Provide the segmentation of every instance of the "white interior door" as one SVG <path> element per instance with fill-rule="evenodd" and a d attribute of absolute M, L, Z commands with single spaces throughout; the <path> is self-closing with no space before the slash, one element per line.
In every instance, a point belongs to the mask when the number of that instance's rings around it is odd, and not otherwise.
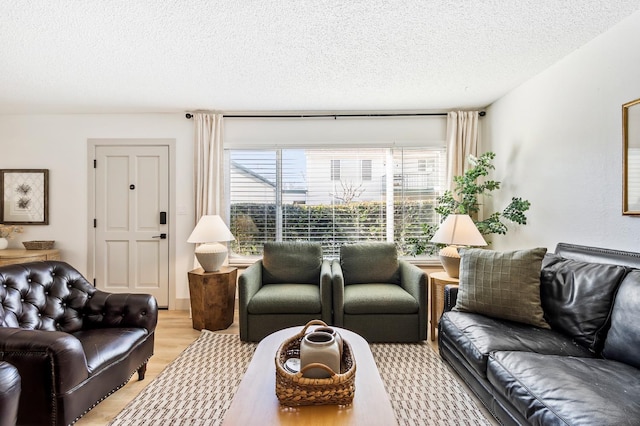
<path fill-rule="evenodd" d="M 120 292 L 147 293 L 155 296 L 160 307 L 169 307 L 169 246 L 168 242 L 169 172 L 169 148 L 165 146 L 97 146 L 95 168 L 95 271 L 96 287 L 107 292 Z"/>

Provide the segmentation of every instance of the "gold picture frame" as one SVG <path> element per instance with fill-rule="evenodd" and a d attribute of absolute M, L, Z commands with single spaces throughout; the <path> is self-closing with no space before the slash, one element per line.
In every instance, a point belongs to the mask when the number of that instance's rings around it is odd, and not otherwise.
<path fill-rule="evenodd" d="M 640 216 L 640 98 L 622 105 L 623 121 L 623 215 L 629 215 Z"/>
<path fill-rule="evenodd" d="M 0 215 L 0 222 L 4 224 L 27 225 L 48 225 L 48 169 L 2 169 L 0 173 Z"/>

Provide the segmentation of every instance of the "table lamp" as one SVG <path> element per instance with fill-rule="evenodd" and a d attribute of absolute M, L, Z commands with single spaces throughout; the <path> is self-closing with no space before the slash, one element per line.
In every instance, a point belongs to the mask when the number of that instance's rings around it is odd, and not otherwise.
<path fill-rule="evenodd" d="M 440 260 L 446 272 L 451 278 L 459 278 L 460 257 L 458 250 L 458 246 L 486 246 L 487 244 L 469 215 L 463 214 L 450 214 L 440 226 L 430 241 L 436 243 L 447 244 L 447 247 L 442 248 L 439 253 Z"/>
<path fill-rule="evenodd" d="M 228 251 L 225 245 L 219 242 L 234 241 L 234 237 L 219 215 L 203 215 L 186 242 L 192 243 L 200 243 L 195 252 L 196 257 L 205 272 L 214 272 L 219 270 L 227 255 Z"/>

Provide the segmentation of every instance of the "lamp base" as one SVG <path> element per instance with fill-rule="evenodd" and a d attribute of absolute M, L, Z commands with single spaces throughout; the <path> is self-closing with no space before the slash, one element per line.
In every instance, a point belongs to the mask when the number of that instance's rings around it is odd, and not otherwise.
<path fill-rule="evenodd" d="M 453 278 L 459 278 L 460 258 L 458 251 L 456 246 L 447 246 L 440 250 L 439 257 L 443 267 L 448 275 Z"/>
<path fill-rule="evenodd" d="M 226 247 L 219 243 L 206 243 L 198 246 L 195 251 L 196 258 L 205 272 L 214 272 L 219 271 L 227 256 L 228 251 Z"/>

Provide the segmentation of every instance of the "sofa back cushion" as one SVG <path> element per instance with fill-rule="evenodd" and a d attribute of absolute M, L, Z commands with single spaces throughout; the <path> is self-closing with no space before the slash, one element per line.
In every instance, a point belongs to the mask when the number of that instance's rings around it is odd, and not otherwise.
<path fill-rule="evenodd" d="M 400 276 L 399 263 L 397 255 L 397 249 L 394 243 L 378 242 L 365 243 L 349 244 L 341 246 L 340 251 L 340 264 L 342 269 L 344 280 L 344 284 L 381 283 L 400 284 Z"/>
<path fill-rule="evenodd" d="M 595 263 L 569 259 L 553 254 L 549 254 L 544 258 L 541 274 L 541 299 L 546 321 L 550 324 L 552 328 L 573 338 L 575 342 L 584 346 L 597 353 L 601 352 L 604 335 L 606 334 L 607 322 L 615 293 L 628 270 L 625 266 Z"/>
<path fill-rule="evenodd" d="M 83 316 L 87 302 L 97 290 L 74 268 L 64 262 L 48 261 L 5 266 L 0 268 L 0 325 L 4 327 L 15 327 L 34 330 L 57 331 L 71 333 L 81 330 L 83 326 Z"/>
<path fill-rule="evenodd" d="M 604 343 L 603 355 L 605 358 L 618 361 L 640 368 L 640 321 L 637 320 L 640 318 L 640 270 L 636 269 L 627 274 L 620 286 L 616 295 L 611 315 L 611 326 Z"/>
<path fill-rule="evenodd" d="M 323 259 L 322 254 L 322 248 L 320 243 L 302 242 L 269 242 L 264 244 L 262 278 L 263 284 L 295 283 L 296 284 L 320 284 L 320 273 Z"/>
<path fill-rule="evenodd" d="M 543 328 L 550 328 L 544 320 L 540 300 L 540 271 L 542 260 L 546 252 L 546 248 L 536 248 L 532 249 L 504 252 L 482 249 L 461 249 L 460 282 L 456 304 L 453 310 L 478 313 L 492 317 L 529 324 Z"/>

